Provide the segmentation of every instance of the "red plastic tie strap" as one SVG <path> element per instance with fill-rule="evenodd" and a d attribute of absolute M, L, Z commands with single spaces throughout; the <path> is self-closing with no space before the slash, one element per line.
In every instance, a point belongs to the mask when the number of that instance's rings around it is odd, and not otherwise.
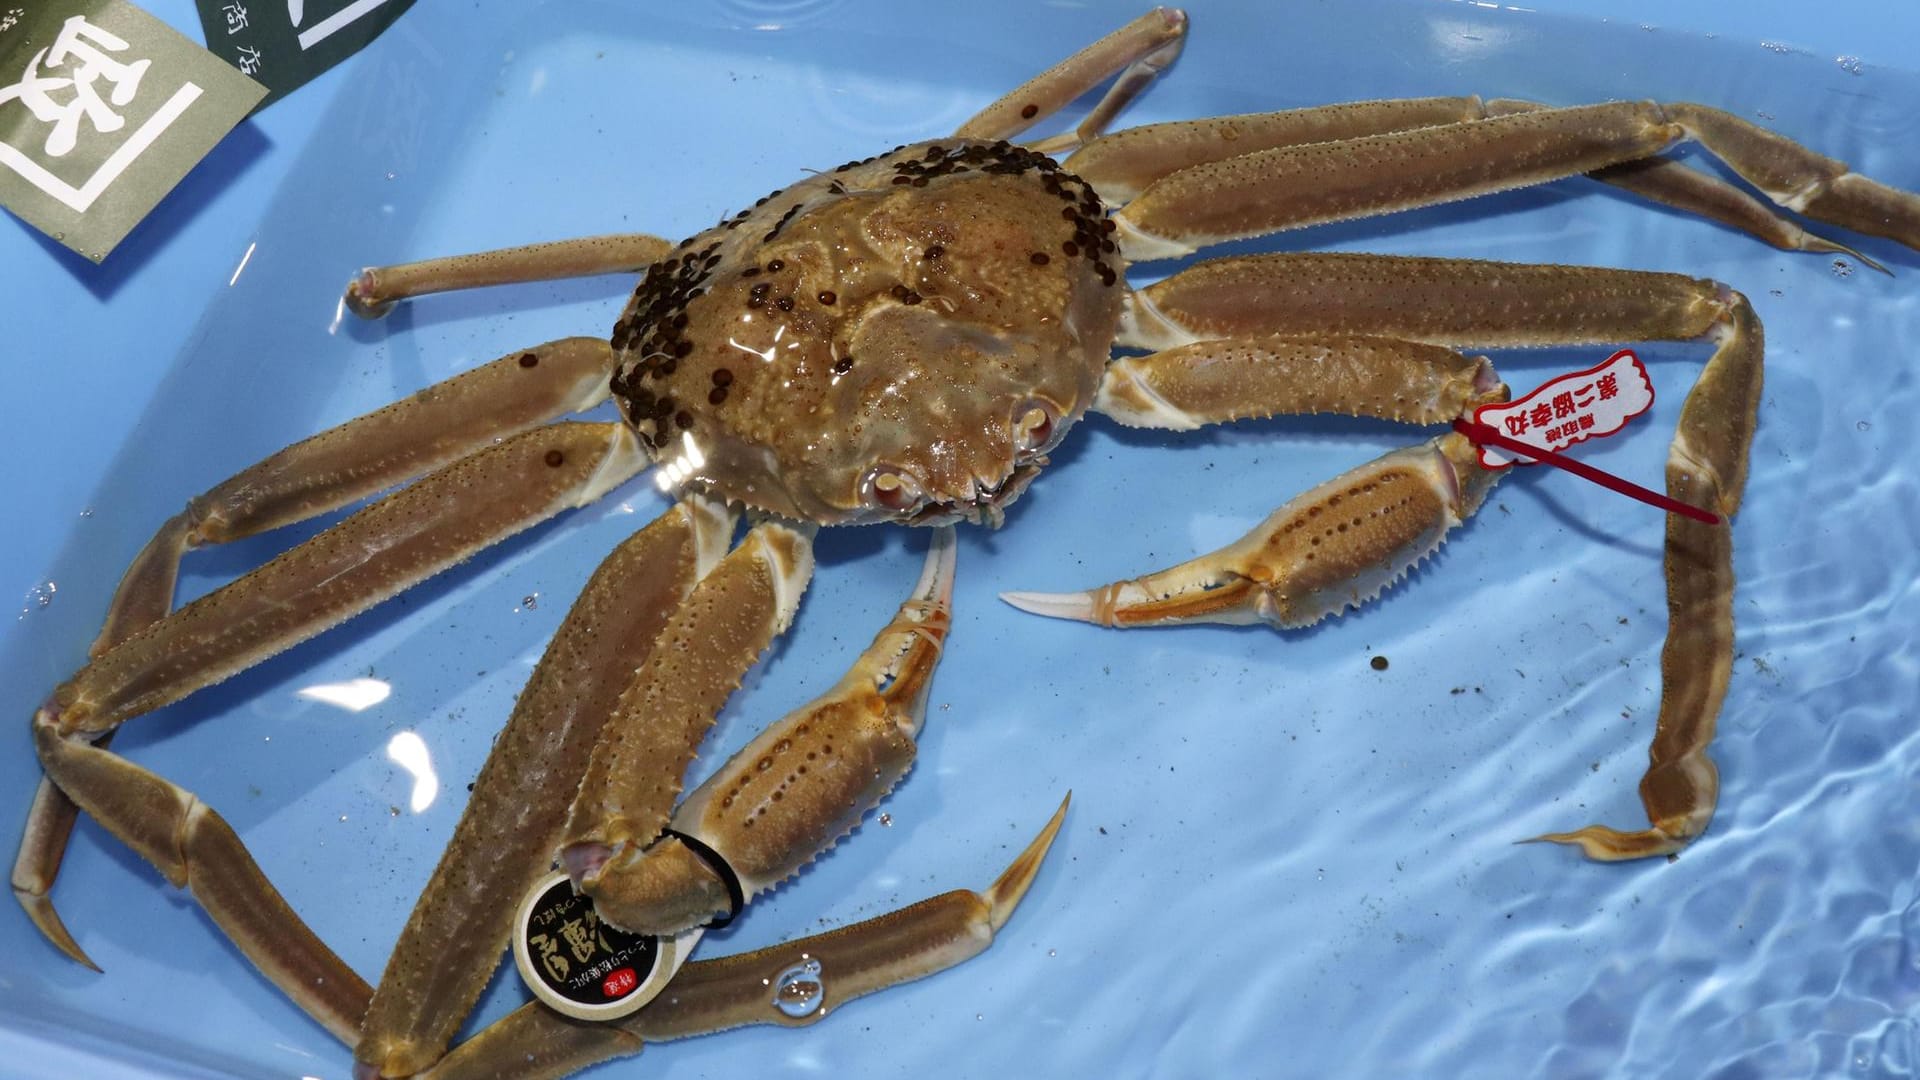
<path fill-rule="evenodd" d="M 1477 445 L 1488 445 L 1560 468 L 1600 485 L 1656 507 L 1710 525 L 1722 524 L 1724 519 L 1719 515 L 1633 483 L 1556 452 L 1528 444 L 1507 436 L 1492 426 L 1462 417 L 1454 420 L 1452 425 L 1455 430 Z"/>

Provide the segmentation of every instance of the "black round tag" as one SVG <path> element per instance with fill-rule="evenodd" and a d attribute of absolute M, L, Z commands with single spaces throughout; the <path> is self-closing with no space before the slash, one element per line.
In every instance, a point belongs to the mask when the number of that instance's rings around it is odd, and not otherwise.
<path fill-rule="evenodd" d="M 635 1011 L 659 991 L 653 983 L 664 952 L 658 937 L 629 934 L 599 920 L 589 898 L 576 894 L 568 876 L 559 872 L 536 886 L 522 906 L 513 943 L 515 958 L 523 979 L 538 997 L 557 1010 L 580 1019 L 609 1019 Z"/>

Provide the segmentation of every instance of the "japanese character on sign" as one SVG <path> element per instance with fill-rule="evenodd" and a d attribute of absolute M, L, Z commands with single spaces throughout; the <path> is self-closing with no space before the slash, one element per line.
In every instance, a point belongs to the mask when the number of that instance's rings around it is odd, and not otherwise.
<path fill-rule="evenodd" d="M 562 923 L 560 931 L 569 946 L 576 961 L 586 963 L 594 954 L 596 947 L 592 934 L 578 919 L 569 919 Z"/>
<path fill-rule="evenodd" d="M 25 15 L 24 9 L 18 8 L 12 8 L 0 14 L 0 32 L 12 29 Z"/>
<path fill-rule="evenodd" d="M 128 44 L 120 38 L 88 23 L 83 15 L 67 18 L 52 44 L 35 54 L 19 82 L 0 88 L 0 106 L 17 99 L 41 122 L 54 125 L 45 142 L 45 152 L 52 157 L 63 157 L 76 147 L 82 119 L 89 121 L 96 132 L 111 133 L 122 129 L 126 120 L 108 106 L 123 108 L 130 104 L 151 61 L 143 59 L 128 65 L 105 54 L 128 50 Z M 104 99 L 94 84 L 104 80 L 112 89 Z M 54 91 L 70 91 L 65 101 L 55 99 Z M 57 67 L 58 75 L 44 74 Z"/>
<path fill-rule="evenodd" d="M 262 65 L 262 56 L 258 50 L 250 46 L 240 46 L 237 51 L 237 65 L 243 73 L 250 76 L 258 73 Z"/>
<path fill-rule="evenodd" d="M 221 10 L 225 20 L 228 34 L 231 35 L 248 26 L 248 10 L 242 3 L 226 3 Z"/>
<path fill-rule="evenodd" d="M 538 959 L 555 980 L 565 980 L 572 967 L 564 956 L 559 953 L 559 943 L 546 934 L 530 935 L 529 941 L 538 949 Z"/>
<path fill-rule="evenodd" d="M 1577 443 L 1619 431 L 1627 421 L 1647 411 L 1653 400 L 1652 385 L 1639 361 L 1630 351 L 1620 350 L 1602 364 L 1548 380 L 1529 393 L 1508 402 L 1487 403 L 1476 407 L 1472 415 L 1479 424 L 1491 426 L 1509 439 L 1543 450 L 1562 451 Z M 1517 462 L 1531 463 L 1523 450 L 1506 450 L 1481 442 L 1478 459 L 1485 468 L 1501 468 Z"/>

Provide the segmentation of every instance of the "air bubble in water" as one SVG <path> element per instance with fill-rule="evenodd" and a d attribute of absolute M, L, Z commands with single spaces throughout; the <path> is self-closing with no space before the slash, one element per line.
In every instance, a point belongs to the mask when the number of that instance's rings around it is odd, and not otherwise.
<path fill-rule="evenodd" d="M 813 1014 L 823 1006 L 825 997 L 821 963 L 814 959 L 804 960 L 785 969 L 774 979 L 772 1002 L 774 1007 L 789 1018 L 803 1018 Z"/>
<path fill-rule="evenodd" d="M 57 586 L 52 580 L 29 589 L 18 618 L 23 619 L 36 610 L 44 610 L 50 606 L 57 591 Z"/>
<path fill-rule="evenodd" d="M 1864 62 L 1860 57 L 1849 55 L 1843 55 L 1835 58 L 1835 62 L 1847 73 L 1858 76 L 1863 74 Z"/>

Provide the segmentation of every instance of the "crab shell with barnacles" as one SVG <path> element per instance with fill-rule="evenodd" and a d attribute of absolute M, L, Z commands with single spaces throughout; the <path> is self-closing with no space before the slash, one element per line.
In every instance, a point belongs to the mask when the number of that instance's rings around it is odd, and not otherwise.
<path fill-rule="evenodd" d="M 295 446 L 215 487 L 162 527 L 123 580 L 90 664 L 55 690 L 32 724 L 46 775 L 15 870 L 15 893 L 47 934 L 80 959 L 48 896 L 76 804 L 193 895 L 264 974 L 346 1042 L 368 1075 L 467 1075 L 525 1059 L 554 1074 L 664 1038 L 781 1019 L 765 1000 L 766 978 L 805 954 L 833 968 L 841 1000 L 934 972 L 985 948 L 1038 872 L 1055 820 L 986 893 L 952 893 L 837 932 L 684 968 L 667 995 L 618 1025 L 571 1025 L 531 1005 L 442 1057 L 500 955 L 516 902 L 557 857 L 610 923 L 672 934 L 733 914 L 730 874 L 750 901 L 832 845 L 908 770 L 949 616 L 953 539 L 937 533 L 922 582 L 836 688 L 771 727 L 676 807 L 683 772 L 728 693 L 791 619 L 812 570 L 812 533 L 827 524 L 998 522 L 1088 411 L 1131 425 L 1181 430 L 1247 417 L 1324 411 L 1434 425 L 1507 394 L 1488 361 L 1459 347 L 1701 339 L 1714 350 L 1681 412 L 1667 470 L 1670 495 L 1730 517 L 1738 509 L 1760 389 L 1762 330 L 1745 298 L 1720 283 L 1665 273 L 1356 255 L 1250 255 L 1201 262 L 1145 289 L 1127 287 L 1126 266 L 1225 241 L 1587 174 L 1800 250 L 1838 250 L 1737 188 L 1658 156 L 1682 137 L 1694 137 L 1775 202 L 1817 219 L 1920 246 L 1920 201 L 1709 106 L 1638 102 L 1563 109 L 1466 97 L 1383 101 L 1103 132 L 1110 120 L 1179 52 L 1185 16 L 1153 11 L 1005 96 L 948 138 L 913 144 L 800 181 L 677 246 L 643 235 L 589 238 L 363 272 L 348 293 L 363 314 L 440 289 L 647 267 L 610 340 L 565 339 L 515 353 Z M 610 554 L 576 602 L 521 697 L 377 989 L 369 987 L 302 924 L 212 808 L 106 747 L 118 725 L 231 675 L 542 519 L 595 498 L 651 466 L 681 501 Z M 1372 599 L 1480 506 L 1493 479 L 1464 435 L 1449 433 L 1380 458 L 1294 498 L 1235 544 L 1171 569 L 1076 594 L 1008 594 L 1019 608 L 1118 627 L 1206 621 L 1301 626 Z M 1552 834 L 1600 859 L 1673 853 L 1707 827 L 1718 791 L 1708 749 L 1733 654 L 1729 530 L 1675 517 L 1667 525 L 1665 693 L 1643 792 L 1649 826 Z M 170 612 L 183 552 L 312 517 L 409 479 L 413 482 L 214 594 Z M 1115 84 L 1076 132 L 1020 147 L 1007 140 L 1115 75 Z M 551 422 L 604 400 L 610 389 L 621 423 Z M 738 509 L 754 512 L 745 540 L 732 544 Z M 1110 361 L 1116 344 L 1147 355 Z"/>

